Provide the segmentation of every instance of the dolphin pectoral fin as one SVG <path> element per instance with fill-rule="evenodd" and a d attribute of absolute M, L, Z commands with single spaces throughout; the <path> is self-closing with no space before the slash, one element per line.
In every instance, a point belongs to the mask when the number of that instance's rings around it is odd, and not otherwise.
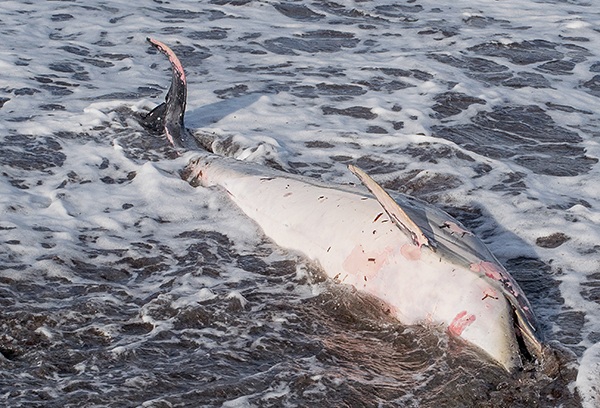
<path fill-rule="evenodd" d="M 175 53 L 165 44 L 155 39 L 147 38 L 147 41 L 159 51 L 168 57 L 172 67 L 172 78 L 169 90 L 166 96 L 165 101 L 143 117 L 142 124 L 147 128 L 153 130 L 164 131 L 171 144 L 178 148 L 197 149 L 198 145 L 194 137 L 185 129 L 184 122 L 184 115 L 186 107 L 187 91 L 187 86 L 185 73 L 182 65 Z"/>
<path fill-rule="evenodd" d="M 408 234 L 414 245 L 420 247 L 424 245 L 433 248 L 428 239 L 422 231 L 417 225 L 406 213 L 394 199 L 374 180 L 365 172 L 356 166 L 350 164 L 348 167 L 351 172 L 358 177 L 364 186 L 372 193 L 393 222 L 404 232 Z"/>

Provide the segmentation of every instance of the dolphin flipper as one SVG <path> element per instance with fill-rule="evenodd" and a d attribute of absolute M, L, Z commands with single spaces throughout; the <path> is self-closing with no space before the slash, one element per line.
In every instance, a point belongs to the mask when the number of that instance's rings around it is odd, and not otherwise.
<path fill-rule="evenodd" d="M 187 86 L 185 73 L 182 65 L 175 53 L 166 45 L 158 40 L 147 38 L 147 41 L 159 51 L 167 56 L 172 66 L 172 81 L 164 102 L 158 106 L 142 118 L 142 124 L 147 128 L 154 131 L 164 131 L 169 140 L 175 147 L 189 149 L 198 149 L 198 145 L 194 137 L 185 129 L 184 122 L 184 115 L 186 106 L 187 92 Z"/>
<path fill-rule="evenodd" d="M 358 177 L 366 188 L 372 193 L 391 219 L 403 232 L 407 233 L 415 245 L 419 247 L 425 245 L 433 249 L 428 239 L 417 224 L 413 221 L 393 198 L 374 180 L 365 172 L 361 169 L 353 165 L 348 165 L 349 170 Z"/>

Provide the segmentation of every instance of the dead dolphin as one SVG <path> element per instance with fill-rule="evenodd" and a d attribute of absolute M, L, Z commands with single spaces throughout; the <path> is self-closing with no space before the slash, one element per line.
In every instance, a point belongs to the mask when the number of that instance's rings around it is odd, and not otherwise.
<path fill-rule="evenodd" d="M 380 298 L 388 305 L 391 314 L 404 324 L 417 324 L 445 327 L 450 334 L 478 347 L 509 372 L 516 370 L 527 360 L 541 359 L 543 347 L 539 327 L 527 298 L 517 283 L 496 259 L 483 243 L 456 220 L 441 210 L 404 195 L 398 195 L 395 200 L 365 172 L 354 166 L 349 167 L 366 188 L 323 184 L 311 179 L 290 174 L 263 166 L 213 154 L 198 148 L 199 144 L 183 125 L 186 97 L 186 80 L 182 65 L 169 47 L 153 38 L 147 40 L 170 59 L 173 72 L 172 82 L 165 102 L 146 115 L 144 122 L 148 127 L 162 129 L 175 147 L 198 150 L 199 156 L 191 160 L 182 175 L 194 186 L 220 186 L 245 214 L 254 220 L 271 239 L 280 246 L 301 252 L 319 264 L 329 277 Z"/>

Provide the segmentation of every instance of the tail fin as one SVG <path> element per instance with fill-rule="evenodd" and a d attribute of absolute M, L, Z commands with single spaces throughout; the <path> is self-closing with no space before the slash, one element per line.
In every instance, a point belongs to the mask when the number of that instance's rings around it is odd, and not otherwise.
<path fill-rule="evenodd" d="M 143 117 L 142 122 L 145 127 L 155 131 L 164 131 L 170 142 L 176 147 L 190 149 L 197 149 L 198 145 L 193 136 L 184 128 L 184 116 L 186 105 L 187 91 L 186 76 L 180 61 L 172 50 L 166 45 L 155 39 L 147 38 L 147 41 L 159 51 L 167 56 L 172 66 L 172 81 L 168 92 L 165 101 Z"/>

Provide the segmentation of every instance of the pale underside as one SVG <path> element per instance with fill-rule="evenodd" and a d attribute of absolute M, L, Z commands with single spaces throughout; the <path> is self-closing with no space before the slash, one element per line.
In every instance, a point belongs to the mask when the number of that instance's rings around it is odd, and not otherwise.
<path fill-rule="evenodd" d="M 438 228 L 445 244 L 455 241 L 455 246 L 466 245 L 469 251 L 450 252 L 453 256 L 444 256 L 448 251 L 415 246 L 411 236 L 394 224 L 379 202 L 365 190 L 349 186 L 336 188 L 255 165 L 215 156 L 206 156 L 190 163 L 191 176 L 205 186 L 217 185 L 224 189 L 241 210 L 258 224 L 267 236 L 280 246 L 298 251 L 317 262 L 331 278 L 382 299 L 388 306 L 391 314 L 403 323 L 432 325 L 446 327 L 450 333 L 476 345 L 509 370 L 519 365 L 519 348 L 515 338 L 511 308 L 500 287 L 472 270 L 472 265 L 485 264 L 495 265 L 493 257 L 483 246 L 464 244 L 475 237 L 455 231 L 465 231 L 456 221 L 441 211 L 425 207 L 421 216 L 429 222 L 425 229 L 431 235 Z"/>

